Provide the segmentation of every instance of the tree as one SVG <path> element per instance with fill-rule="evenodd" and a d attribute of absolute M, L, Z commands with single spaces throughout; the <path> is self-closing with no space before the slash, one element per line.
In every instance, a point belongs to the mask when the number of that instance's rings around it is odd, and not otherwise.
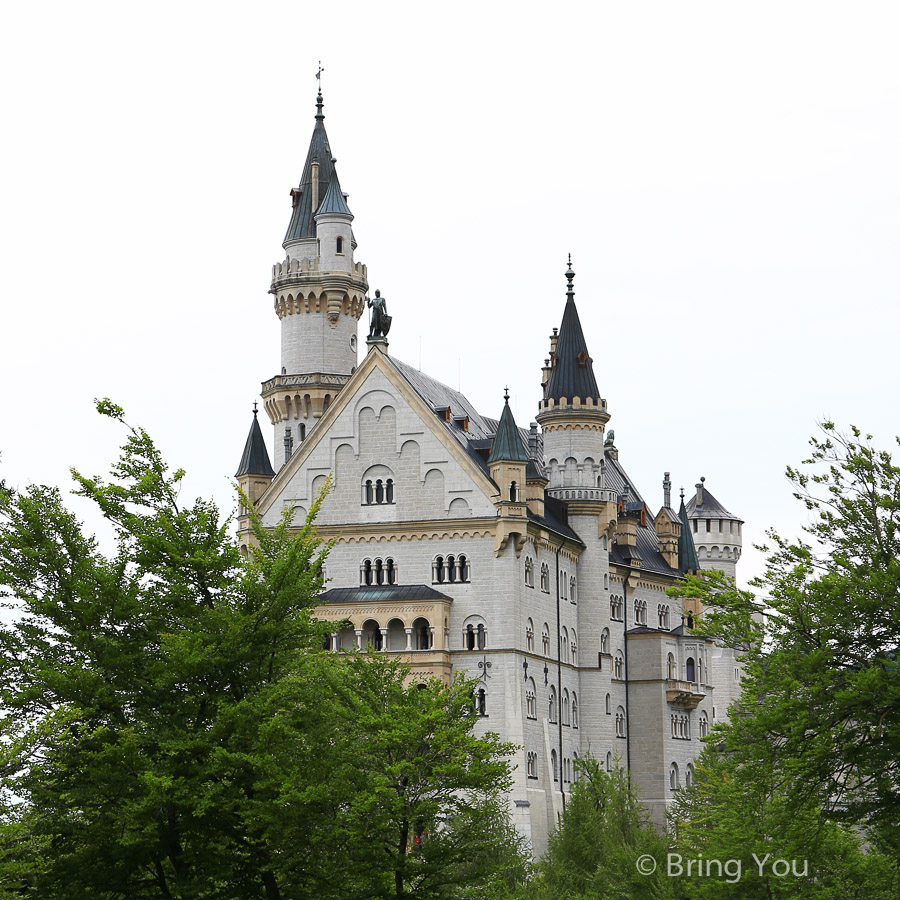
<path fill-rule="evenodd" d="M 900 851 L 900 533 L 900 471 L 886 450 L 880 450 L 855 427 L 849 436 L 839 434 L 832 423 L 823 424 L 824 439 L 811 439 L 812 455 L 799 467 L 786 470 L 796 496 L 810 516 L 805 540 L 790 541 L 771 531 L 766 572 L 753 586 L 764 591 L 761 599 L 737 589 L 719 574 L 706 573 L 678 590 L 703 597 L 707 611 L 696 630 L 745 650 L 745 680 L 739 705 L 716 739 L 749 772 L 768 767 L 779 773 L 777 788 L 791 810 L 821 809 L 830 819 L 863 827 L 875 846 L 887 848 L 895 857 Z M 763 609 L 767 620 L 764 636 L 758 623 Z"/>
<path fill-rule="evenodd" d="M 116 552 L 105 556 L 52 488 L 34 487 L 0 497 L 0 591 L 16 609 L 16 621 L 0 627 L 0 896 L 56 898 L 258 898 L 400 896 L 393 876 L 401 871 L 404 888 L 429 879 L 434 897 L 453 882 L 440 865 L 467 877 L 456 823 L 477 833 L 497 810 L 476 800 L 494 798 L 488 780 L 504 785 L 509 768 L 498 756 L 509 748 L 471 735 L 474 715 L 461 709 L 464 686 L 403 689 L 404 671 L 377 658 L 345 664 L 320 648 L 332 626 L 312 617 L 328 547 L 321 544 L 313 526 L 321 497 L 297 531 L 286 517 L 271 531 L 252 517 L 256 543 L 245 560 L 214 504 L 201 500 L 185 506 L 178 501 L 183 471 L 171 473 L 145 431 L 132 427 L 110 483 L 73 472 L 78 493 L 94 502 L 116 530 Z M 424 821 L 433 848 L 412 859 L 395 827 L 404 821 L 411 834 Z M 365 839 L 369 826 L 394 843 L 394 855 L 375 851 Z M 391 779 L 408 779 L 416 794 L 391 805 Z M 124 423 L 122 409 L 102 400 L 100 412 Z M 371 801 L 365 791 L 372 779 L 379 779 Z M 354 867 L 361 857 L 370 864 L 362 874 Z M 408 763 L 398 753 L 418 748 Z M 390 758 L 378 757 L 379 748 L 392 748 Z"/>
<path fill-rule="evenodd" d="M 560 828 L 551 835 L 547 854 L 539 865 L 539 874 L 527 892 L 528 900 L 609 900 L 636 897 L 658 900 L 675 897 L 675 882 L 666 875 L 665 863 L 668 847 L 666 839 L 655 830 L 623 770 L 607 774 L 591 756 L 575 761 L 578 778 L 571 791 Z M 649 855 L 656 863 L 656 870 L 645 875 L 638 869 L 638 860 Z"/>

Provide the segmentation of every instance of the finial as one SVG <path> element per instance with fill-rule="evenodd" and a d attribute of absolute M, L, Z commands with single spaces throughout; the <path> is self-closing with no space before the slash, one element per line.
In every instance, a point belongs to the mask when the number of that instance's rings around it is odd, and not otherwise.
<path fill-rule="evenodd" d="M 324 69 L 321 65 L 321 61 L 319 61 L 319 67 L 315 77 L 316 77 L 318 83 L 317 98 L 316 102 L 317 110 L 316 118 L 324 118 L 324 114 L 322 113 L 323 103 L 323 99 L 321 89 L 321 75 Z"/>
<path fill-rule="evenodd" d="M 567 297 L 570 301 L 574 299 L 574 292 L 573 281 L 575 274 L 572 268 L 571 259 L 571 254 L 569 254 L 568 261 L 568 267 L 565 274 L 568 282 L 567 289 Z"/>
<path fill-rule="evenodd" d="M 705 483 L 705 477 L 703 476 L 702 475 L 700 479 L 701 483 Z"/>
<path fill-rule="evenodd" d="M 253 413 L 254 417 L 257 417 L 258 411 L 257 406 L 257 402 L 258 401 L 254 400 L 253 407 Z"/>
<path fill-rule="evenodd" d="M 683 502 L 685 494 L 683 486 L 680 489 L 680 498 Z"/>
<path fill-rule="evenodd" d="M 504 387 L 504 399 L 507 405 L 508 405 L 509 395 L 509 391 L 508 387 Z"/>

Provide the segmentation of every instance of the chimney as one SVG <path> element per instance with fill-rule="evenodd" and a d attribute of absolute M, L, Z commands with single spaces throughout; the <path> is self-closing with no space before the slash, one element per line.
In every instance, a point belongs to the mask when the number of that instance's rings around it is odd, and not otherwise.
<path fill-rule="evenodd" d="M 285 463 L 289 460 L 292 454 L 293 446 L 293 438 L 290 426 L 285 428 L 284 441 L 284 451 Z"/>
<path fill-rule="evenodd" d="M 319 203 L 319 165 L 317 159 L 313 159 L 311 166 L 312 188 L 311 201 L 312 199 L 312 214 L 315 214 L 318 209 Z"/>
<path fill-rule="evenodd" d="M 671 508 L 671 485 L 670 474 L 668 471 L 664 473 L 663 485 L 664 497 L 664 507 Z"/>
<path fill-rule="evenodd" d="M 705 477 L 701 477 L 700 481 L 695 485 L 696 489 L 696 506 L 702 506 L 704 501 L 703 492 L 703 484 L 705 481 Z"/>
<path fill-rule="evenodd" d="M 531 422 L 529 431 L 528 444 L 529 455 L 533 460 L 538 461 L 538 427 L 537 422 Z"/>
<path fill-rule="evenodd" d="M 558 328 L 554 328 L 551 336 L 550 337 L 550 348 L 551 358 L 555 353 L 558 341 Z"/>

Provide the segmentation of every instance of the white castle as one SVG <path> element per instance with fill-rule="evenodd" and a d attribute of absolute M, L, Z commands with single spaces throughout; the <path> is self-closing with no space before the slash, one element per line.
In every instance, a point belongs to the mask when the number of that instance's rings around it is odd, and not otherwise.
<path fill-rule="evenodd" d="M 287 506 L 299 524 L 330 473 L 335 481 L 318 517 L 321 536 L 336 541 L 327 562 L 328 585 L 316 615 L 336 623 L 329 644 L 334 653 L 370 646 L 409 661 L 414 679 L 444 678 L 459 670 L 478 680 L 474 701 L 481 716 L 478 727 L 519 745 L 511 802 L 517 826 L 540 855 L 564 808 L 576 758 L 590 753 L 609 768 L 626 767 L 654 821 L 661 826 L 675 791 L 692 779 L 692 765 L 712 724 L 724 717 L 739 688 L 740 666 L 731 653 L 688 632 L 699 603 L 668 598 L 664 590 L 703 565 L 734 573 L 741 549 L 741 521 L 718 503 L 702 482 L 688 502 L 672 507 L 670 474 L 665 472 L 661 507 L 654 515 L 620 460 L 576 307 L 571 263 L 559 329 L 553 329 L 534 421 L 528 430 L 517 428 L 507 399 L 497 420 L 480 414 L 465 396 L 390 355 L 384 334 L 372 334 L 360 364 L 357 323 L 367 305 L 367 267 L 354 261 L 353 217 L 341 188 L 324 126 L 323 101 L 319 91 L 313 135 L 283 246 L 287 257 L 273 267 L 270 293 L 281 324 L 281 372 L 262 384 L 262 402 L 274 428 L 274 470 L 255 414 L 236 478 L 268 524 L 274 526 Z M 242 542 L 249 540 L 247 518 L 238 519 Z"/>

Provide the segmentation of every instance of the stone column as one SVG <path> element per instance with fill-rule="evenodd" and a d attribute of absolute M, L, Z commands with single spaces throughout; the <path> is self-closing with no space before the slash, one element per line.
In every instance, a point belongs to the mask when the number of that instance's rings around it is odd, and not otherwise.
<path fill-rule="evenodd" d="M 332 632 L 331 635 L 331 648 L 333 652 L 338 652 L 340 648 L 340 636 L 338 632 Z"/>
<path fill-rule="evenodd" d="M 407 644 L 406 649 L 408 652 L 413 650 L 412 643 L 413 628 L 407 626 L 405 629 L 407 640 Z"/>
<path fill-rule="evenodd" d="M 360 651 L 364 650 L 363 649 L 363 635 L 364 633 L 362 629 L 355 629 L 355 634 L 357 642 L 357 646 Z"/>
<path fill-rule="evenodd" d="M 382 636 L 382 652 L 387 651 L 388 647 L 388 628 L 380 628 L 380 632 Z"/>
<path fill-rule="evenodd" d="M 435 626 L 429 626 L 429 649 L 434 649 L 435 643 Z"/>

